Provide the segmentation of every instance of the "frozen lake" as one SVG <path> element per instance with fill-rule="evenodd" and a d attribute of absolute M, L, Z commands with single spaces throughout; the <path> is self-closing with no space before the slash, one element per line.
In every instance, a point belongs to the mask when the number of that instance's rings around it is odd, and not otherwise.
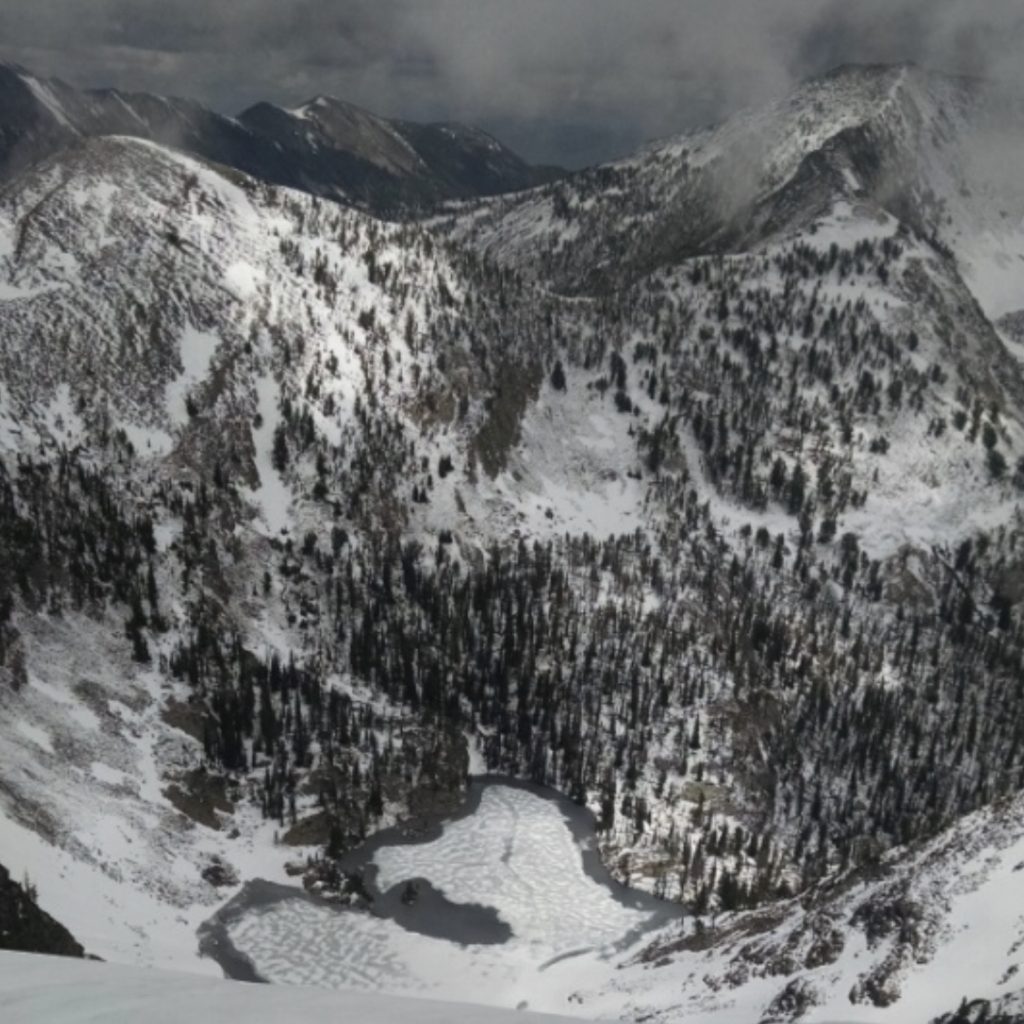
<path fill-rule="evenodd" d="M 592 817 L 584 810 L 551 792 L 505 780 L 474 780 L 463 812 L 423 842 L 410 842 L 394 829 L 380 833 L 353 854 L 378 896 L 372 913 L 336 907 L 291 888 L 255 883 L 221 913 L 219 961 L 234 976 L 256 976 L 268 982 L 422 995 L 502 1006 L 584 1012 L 572 992 L 590 976 L 607 978 L 610 959 L 674 914 L 674 909 L 619 885 L 605 872 L 594 850 Z M 419 881 L 421 896 L 410 908 L 399 897 L 410 879 Z"/>

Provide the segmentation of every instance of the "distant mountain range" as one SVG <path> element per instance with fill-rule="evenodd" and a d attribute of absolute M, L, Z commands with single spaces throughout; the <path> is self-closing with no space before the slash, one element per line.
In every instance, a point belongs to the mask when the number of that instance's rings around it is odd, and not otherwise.
<path fill-rule="evenodd" d="M 146 93 L 126 93 L 113 89 L 79 90 L 57 79 L 40 78 L 20 66 L 0 63 L 0 181 L 9 178 L 62 148 L 75 138 L 116 135 L 136 137 L 167 145 L 267 181 L 351 204 L 380 215 L 395 216 L 448 200 L 487 196 L 530 188 L 563 175 L 559 168 L 531 166 L 488 133 L 456 123 L 423 124 L 385 119 L 340 100 L 320 96 L 297 109 L 287 110 L 269 103 L 258 103 L 235 118 L 224 116 L 195 101 Z"/>

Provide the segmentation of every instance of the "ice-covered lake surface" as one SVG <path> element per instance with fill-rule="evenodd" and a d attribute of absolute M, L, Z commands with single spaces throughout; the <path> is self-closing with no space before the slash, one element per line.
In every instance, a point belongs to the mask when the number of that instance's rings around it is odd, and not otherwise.
<path fill-rule="evenodd" d="M 673 912 L 662 903 L 619 886 L 603 869 L 594 849 L 592 818 L 571 802 L 533 787 L 503 781 L 474 781 L 464 811 L 425 841 L 411 843 L 392 830 L 372 839 L 360 854 L 380 895 L 373 914 L 336 907 L 279 886 L 254 890 L 223 917 L 223 932 L 233 955 L 247 958 L 258 976 L 268 982 L 422 995 L 440 999 L 586 1013 L 574 991 L 593 978 L 607 979 L 612 961 Z M 424 897 L 408 908 L 398 898 L 409 880 L 419 880 Z M 230 957 L 220 957 L 222 964 L 231 970 Z"/>

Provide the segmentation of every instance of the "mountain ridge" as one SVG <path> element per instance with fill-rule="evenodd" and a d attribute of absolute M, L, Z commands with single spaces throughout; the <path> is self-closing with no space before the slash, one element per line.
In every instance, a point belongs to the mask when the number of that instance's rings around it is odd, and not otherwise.
<path fill-rule="evenodd" d="M 481 147 L 480 138 L 491 138 L 467 128 L 445 134 L 444 126 L 388 121 L 352 105 L 336 101 L 336 109 L 347 109 L 353 122 L 374 127 L 378 136 L 408 134 L 424 153 L 414 164 L 380 162 L 357 135 L 314 138 L 280 121 L 292 118 L 291 113 L 271 104 L 255 104 L 236 118 L 224 116 L 194 100 L 109 89 L 78 90 L 57 79 L 40 79 L 18 64 L 0 65 L 0 86 L 4 91 L 4 117 L 0 121 L 0 177 L 9 176 L 52 153 L 77 136 L 115 134 L 137 136 L 170 145 L 274 183 L 348 202 L 387 216 L 404 215 L 445 200 L 531 187 L 561 173 L 558 169 L 532 168 L 495 140 Z"/>
<path fill-rule="evenodd" d="M 635 156 L 578 174 L 518 199 L 478 204 L 473 213 L 451 221 L 457 236 L 497 258 L 555 280 L 564 291 L 585 292 L 615 287 L 666 264 L 693 257 L 749 250 L 785 233 L 801 231 L 826 210 L 834 194 L 872 203 L 905 221 L 919 233 L 971 259 L 984 229 L 1003 235 L 1007 225 L 994 222 L 989 208 L 1008 202 L 1003 217 L 1024 216 L 1019 188 L 984 160 L 985 146 L 996 142 L 990 120 L 1004 115 L 1008 107 L 998 87 L 906 66 L 853 66 L 805 81 L 793 94 L 769 106 L 742 111 L 717 125 L 644 147 Z M 1021 136 L 1019 113 L 997 151 L 1007 158 Z M 1019 258 L 1023 246 L 1018 229 L 1007 242 L 1009 259 Z M 984 206 L 971 200 L 971 188 L 989 190 Z M 525 256 L 532 246 L 545 255 L 538 261 Z"/>

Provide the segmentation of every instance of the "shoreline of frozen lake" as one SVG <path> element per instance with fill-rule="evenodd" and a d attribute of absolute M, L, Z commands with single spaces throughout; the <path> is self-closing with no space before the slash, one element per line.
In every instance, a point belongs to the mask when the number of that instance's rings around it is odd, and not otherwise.
<path fill-rule="evenodd" d="M 521 991 L 535 992 L 541 972 L 555 1005 L 564 1005 L 565 989 L 582 958 L 603 962 L 639 940 L 643 934 L 682 915 L 681 908 L 620 884 L 603 865 L 596 847 L 594 815 L 562 795 L 534 784 L 489 774 L 472 778 L 463 804 L 456 813 L 414 832 L 399 825 L 376 834 L 340 860 L 342 870 L 361 874 L 374 902 L 369 910 L 343 906 L 296 887 L 254 880 L 200 928 L 201 948 L 231 979 L 430 994 L 436 998 L 478 999 L 481 985 L 494 995 L 496 1005 L 519 1005 Z M 416 882 L 417 899 L 407 906 L 401 899 L 408 881 Z"/>

